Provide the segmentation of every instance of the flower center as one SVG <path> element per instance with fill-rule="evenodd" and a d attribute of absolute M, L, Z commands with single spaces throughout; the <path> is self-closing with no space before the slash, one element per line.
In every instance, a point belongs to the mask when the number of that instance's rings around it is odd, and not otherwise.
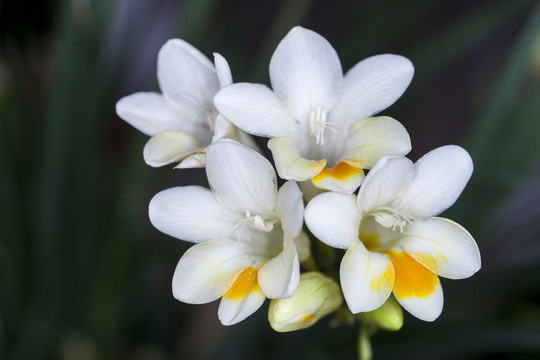
<path fill-rule="evenodd" d="M 274 224 L 277 220 L 264 220 L 260 215 L 256 215 L 252 216 L 249 211 L 250 210 L 247 210 L 245 215 L 246 217 L 245 221 L 251 226 L 256 229 L 260 231 L 262 231 L 269 232 L 273 230 Z"/>
<path fill-rule="evenodd" d="M 394 230 L 399 227 L 401 233 L 402 232 L 407 223 L 411 224 L 415 219 L 414 217 L 405 214 L 395 209 L 388 207 L 380 207 L 373 215 L 377 222 L 384 227 Z"/>
<path fill-rule="evenodd" d="M 266 218 L 260 215 L 251 215 L 250 211 L 246 209 L 244 216 L 231 230 L 230 236 L 232 236 L 243 241 L 250 239 L 250 233 L 249 228 L 252 228 L 258 231 L 265 232 L 271 232 L 274 228 L 274 224 L 279 220 L 274 218 Z"/>
<path fill-rule="evenodd" d="M 334 124 L 328 120 L 328 112 L 320 106 L 318 106 L 310 112 L 309 117 L 309 122 L 311 135 L 316 137 L 316 144 L 320 145 L 324 145 L 324 133 L 326 129 L 327 129 L 333 132 L 337 132 L 329 126 Z"/>

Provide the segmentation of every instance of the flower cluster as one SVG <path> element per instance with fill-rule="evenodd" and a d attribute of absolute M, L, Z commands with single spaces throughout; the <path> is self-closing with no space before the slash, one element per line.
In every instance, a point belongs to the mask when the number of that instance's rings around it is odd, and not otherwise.
<path fill-rule="evenodd" d="M 194 47 L 179 39 L 169 40 L 158 53 L 157 76 L 162 93 L 140 92 L 118 100 L 116 110 L 120 117 L 150 137 L 144 149 L 144 159 L 151 167 L 175 163 L 177 168 L 205 167 L 210 189 L 199 186 L 186 186 L 167 189 L 154 196 L 149 205 L 151 223 L 163 233 L 194 244 L 181 258 L 174 273 L 172 284 L 173 294 L 178 300 L 193 304 L 207 303 L 221 298 L 218 315 L 224 326 L 240 322 L 257 310 L 267 298 L 271 299 L 268 320 L 276 331 L 290 331 L 308 327 L 327 314 L 349 310 L 361 320 L 387 329 L 398 330 L 402 322 L 401 307 L 421 320 L 434 321 L 442 311 L 443 295 L 439 277 L 458 279 L 469 277 L 480 269 L 480 253 L 472 236 L 457 223 L 437 216 L 457 200 L 473 172 L 472 160 L 465 150 L 455 145 L 443 146 L 428 153 L 415 163 L 404 156 L 412 149 L 406 128 L 389 116 L 374 116 L 394 103 L 405 91 L 413 77 L 414 69 L 410 61 L 402 56 L 387 54 L 374 56 L 361 61 L 344 74 L 336 52 L 326 39 L 315 32 L 296 26 L 282 40 L 272 56 L 269 67 L 271 88 L 261 84 L 233 83 L 230 68 L 222 55 L 214 54 L 214 64 Z M 338 271 L 317 264 L 325 252 L 335 252 L 332 248 L 346 249 Z M 277 171 L 261 153 L 251 135 L 269 138 L 268 145 Z M 278 189 L 278 175 L 283 184 Z"/>

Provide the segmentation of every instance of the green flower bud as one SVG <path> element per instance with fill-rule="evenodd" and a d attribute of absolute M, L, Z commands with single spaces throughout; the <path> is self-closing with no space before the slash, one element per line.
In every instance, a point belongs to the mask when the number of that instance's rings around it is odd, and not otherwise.
<path fill-rule="evenodd" d="M 370 312 L 365 313 L 361 314 L 363 319 L 372 323 L 378 327 L 385 330 L 393 331 L 397 331 L 402 327 L 403 323 L 403 315 L 402 308 L 393 296 L 390 296 L 388 300 L 379 308 Z"/>
<path fill-rule="evenodd" d="M 284 299 L 275 299 L 271 301 L 268 316 L 269 322 L 273 329 L 279 332 L 285 332 L 297 330 L 309 327 L 315 323 L 321 318 L 334 311 L 341 306 L 343 300 L 339 286 L 336 282 L 318 272 L 308 272 L 301 275 L 299 284 L 292 297 Z"/>

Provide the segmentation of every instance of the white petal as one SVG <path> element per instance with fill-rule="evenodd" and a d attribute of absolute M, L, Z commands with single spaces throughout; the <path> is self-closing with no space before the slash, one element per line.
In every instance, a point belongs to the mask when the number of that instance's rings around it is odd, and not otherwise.
<path fill-rule="evenodd" d="M 428 296 L 419 298 L 417 297 L 407 297 L 401 298 L 396 296 L 397 300 L 404 309 L 417 318 L 421 320 L 430 322 L 436 320 L 442 312 L 444 302 L 444 298 L 442 288 L 439 281 L 436 286 L 433 293 Z"/>
<path fill-rule="evenodd" d="M 341 85 L 343 77 L 341 66 L 338 55 L 328 41 L 315 32 L 297 26 L 291 30 L 279 44 L 274 53 L 270 62 L 270 78 L 274 91 L 281 99 L 285 100 L 294 113 L 296 119 L 302 122 L 307 120 L 310 112 L 318 107 L 329 111 L 335 99 L 335 95 Z"/>
<path fill-rule="evenodd" d="M 410 83 L 414 72 L 413 65 L 408 59 L 398 55 L 386 54 L 369 57 L 358 63 L 348 71 L 344 78 L 342 91 L 339 99 L 334 108 L 334 116 L 338 119 L 344 119 L 350 123 L 360 120 L 378 113 L 394 103 L 404 92 Z"/>
<path fill-rule="evenodd" d="M 225 138 L 231 138 L 235 140 L 233 135 L 236 129 L 236 128 L 232 123 L 227 120 L 219 113 L 215 120 L 214 127 L 214 134 L 211 142 L 216 142 L 220 139 Z"/>
<path fill-rule="evenodd" d="M 152 223 L 157 229 L 166 234 L 190 242 L 201 242 L 229 236 L 235 226 L 240 220 L 217 200 L 212 192 L 205 188 L 197 186 L 187 186 L 183 187 L 176 187 L 161 191 L 152 198 L 149 205 L 149 216 Z"/>
<path fill-rule="evenodd" d="M 278 190 L 276 205 L 276 214 L 280 217 L 283 230 L 286 235 L 293 238 L 299 235 L 303 225 L 303 217 L 304 205 L 301 192 L 296 182 L 292 181 L 288 181 Z"/>
<path fill-rule="evenodd" d="M 407 131 L 399 122 L 389 117 L 374 117 L 358 121 L 352 126 L 348 137 L 345 144 L 345 150 L 342 159 L 352 159 L 356 161 L 360 167 L 367 169 L 371 168 L 378 160 L 384 156 L 393 155 L 406 155 L 411 149 L 410 139 Z"/>
<path fill-rule="evenodd" d="M 227 326 L 235 324 L 245 319 L 261 307 L 266 298 L 260 290 L 254 290 L 239 299 L 232 299 L 225 297 L 223 297 L 220 303 L 218 311 L 218 316 L 222 324 Z"/>
<path fill-rule="evenodd" d="M 189 153 L 197 149 L 200 145 L 198 140 L 191 135 L 181 132 L 166 131 L 157 134 L 150 138 L 144 147 L 143 154 L 145 161 L 149 166 L 158 167 L 174 162 L 178 162 L 190 154 Z"/>
<path fill-rule="evenodd" d="M 196 304 L 208 303 L 217 299 L 226 292 L 235 273 L 250 264 L 250 260 L 246 253 L 242 243 L 229 239 L 218 239 L 192 246 L 182 257 L 179 262 L 174 273 L 172 285 L 174 298 L 187 303 Z"/>
<path fill-rule="evenodd" d="M 354 195 L 330 192 L 326 192 L 313 198 L 307 205 L 304 213 L 306 225 L 315 237 L 330 246 L 338 248 L 347 248 L 358 241 L 359 228 L 361 219 L 356 206 Z"/>
<path fill-rule="evenodd" d="M 480 255 L 477 244 L 469 233 L 462 227 L 458 224 L 450 220 L 442 218 L 432 218 L 425 220 L 418 220 L 406 226 L 399 240 L 399 245 L 410 255 L 417 261 L 438 275 L 448 278 L 455 279 L 460 279 L 469 277 L 479 270 L 481 265 Z"/>
<path fill-rule="evenodd" d="M 220 87 L 223 87 L 232 84 L 233 82 L 231 71 L 229 65 L 227 61 L 223 56 L 218 53 L 214 53 L 214 62 Z"/>
<path fill-rule="evenodd" d="M 360 241 L 356 241 L 347 251 L 342 260 L 340 270 L 340 276 L 341 284 L 346 302 L 351 312 L 356 313 L 370 311 L 374 310 L 383 305 L 390 295 L 394 284 L 394 269 L 392 264 L 388 257 L 382 254 L 368 251 Z"/>
<path fill-rule="evenodd" d="M 182 130 L 181 124 L 182 120 L 180 114 L 171 107 L 165 100 L 161 94 L 150 92 L 140 92 L 124 97 L 116 103 L 116 111 L 118 116 L 140 131 L 147 135 L 152 136 L 160 132 L 165 131 Z"/>
<path fill-rule="evenodd" d="M 366 213 L 370 211 L 381 207 L 394 205 L 391 203 L 399 198 L 408 188 L 412 180 L 414 173 L 414 165 L 409 159 L 402 157 L 395 157 L 389 156 L 381 159 L 376 164 L 369 172 L 365 179 L 359 191 L 357 200 L 358 208 L 361 213 Z"/>
<path fill-rule="evenodd" d="M 276 202 L 277 189 L 275 172 L 269 161 L 253 150 L 230 139 L 222 139 L 208 148 L 206 158 L 208 182 L 218 198 L 229 208 L 244 213 L 248 210 L 252 216 L 273 214 Z"/>
<path fill-rule="evenodd" d="M 302 181 L 310 179 L 320 173 L 326 164 L 326 160 L 324 159 L 317 161 L 305 159 L 301 157 L 296 146 L 298 146 L 288 137 L 276 137 L 268 140 L 268 147 L 272 152 L 273 157 L 279 176 L 284 179 L 289 180 Z"/>
<path fill-rule="evenodd" d="M 290 136 L 296 133 L 296 124 L 293 118 L 289 115 L 273 92 L 268 87 L 259 84 L 241 83 L 236 83 L 221 89 L 214 98 L 214 103 L 216 107 L 222 115 L 238 127 L 251 134 L 265 137 Z"/>
<path fill-rule="evenodd" d="M 227 138 L 232 139 L 239 142 L 260 153 L 262 153 L 259 147 L 255 142 L 254 137 L 241 130 L 234 125 L 229 121 L 224 118 L 220 113 L 215 119 L 214 134 L 212 141 L 213 143 L 223 138 Z"/>
<path fill-rule="evenodd" d="M 160 87 L 165 97 L 177 104 L 182 104 L 186 102 L 190 102 L 202 108 L 212 108 L 212 98 L 219 88 L 218 80 L 214 66 L 207 57 L 191 45 L 184 41 L 179 39 L 171 39 L 162 46 L 158 55 L 157 74 Z"/>
<path fill-rule="evenodd" d="M 236 131 L 236 136 L 232 139 L 236 140 L 244 145 L 245 145 L 259 153 L 263 154 L 259 146 L 255 140 L 255 138 L 251 135 L 238 128 L 234 127 Z"/>
<path fill-rule="evenodd" d="M 199 151 L 201 152 L 197 152 L 191 155 L 190 155 L 183 160 L 176 166 L 175 167 L 176 169 L 199 168 L 204 168 L 206 165 L 206 156 L 205 149 L 203 149 Z"/>
<path fill-rule="evenodd" d="M 393 292 L 398 302 L 410 313 L 421 320 L 428 321 L 433 321 L 441 314 L 443 306 L 443 294 L 439 279 L 435 274 L 419 263 L 406 253 L 398 250 L 385 252 L 390 256 L 395 272 L 395 279 Z"/>
<path fill-rule="evenodd" d="M 473 163 L 468 153 L 463 148 L 453 145 L 448 145 L 432 150 L 416 162 L 415 167 L 415 172 L 413 180 L 409 188 L 403 196 L 401 202 L 400 209 L 409 215 L 419 218 L 424 217 L 430 217 L 438 214 L 450 207 L 457 199 L 463 190 L 469 179 L 473 170 Z"/>
<path fill-rule="evenodd" d="M 272 299 L 281 298 L 286 298 L 291 296 L 298 285 L 299 279 L 299 261 L 295 246 L 292 240 L 285 236 L 283 242 L 283 248 L 280 254 L 269 261 L 259 270 L 258 277 L 259 286 L 265 296 Z"/>

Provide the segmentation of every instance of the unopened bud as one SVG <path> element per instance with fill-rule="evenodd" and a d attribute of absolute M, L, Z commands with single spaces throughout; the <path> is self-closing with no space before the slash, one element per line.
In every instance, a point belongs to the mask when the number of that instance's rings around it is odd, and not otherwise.
<path fill-rule="evenodd" d="M 284 299 L 275 299 L 271 301 L 268 316 L 270 324 L 274 330 L 281 332 L 285 332 L 297 330 L 309 327 L 316 323 L 319 319 L 332 312 L 342 305 L 343 300 L 339 286 L 336 282 L 318 272 L 308 272 L 301 275 L 299 284 L 292 297 Z"/>
<path fill-rule="evenodd" d="M 397 331 L 402 327 L 403 323 L 403 315 L 402 308 L 393 296 L 390 296 L 386 302 L 382 306 L 375 310 L 362 314 L 363 319 L 369 321 L 378 327 L 385 330 L 393 331 Z"/>

